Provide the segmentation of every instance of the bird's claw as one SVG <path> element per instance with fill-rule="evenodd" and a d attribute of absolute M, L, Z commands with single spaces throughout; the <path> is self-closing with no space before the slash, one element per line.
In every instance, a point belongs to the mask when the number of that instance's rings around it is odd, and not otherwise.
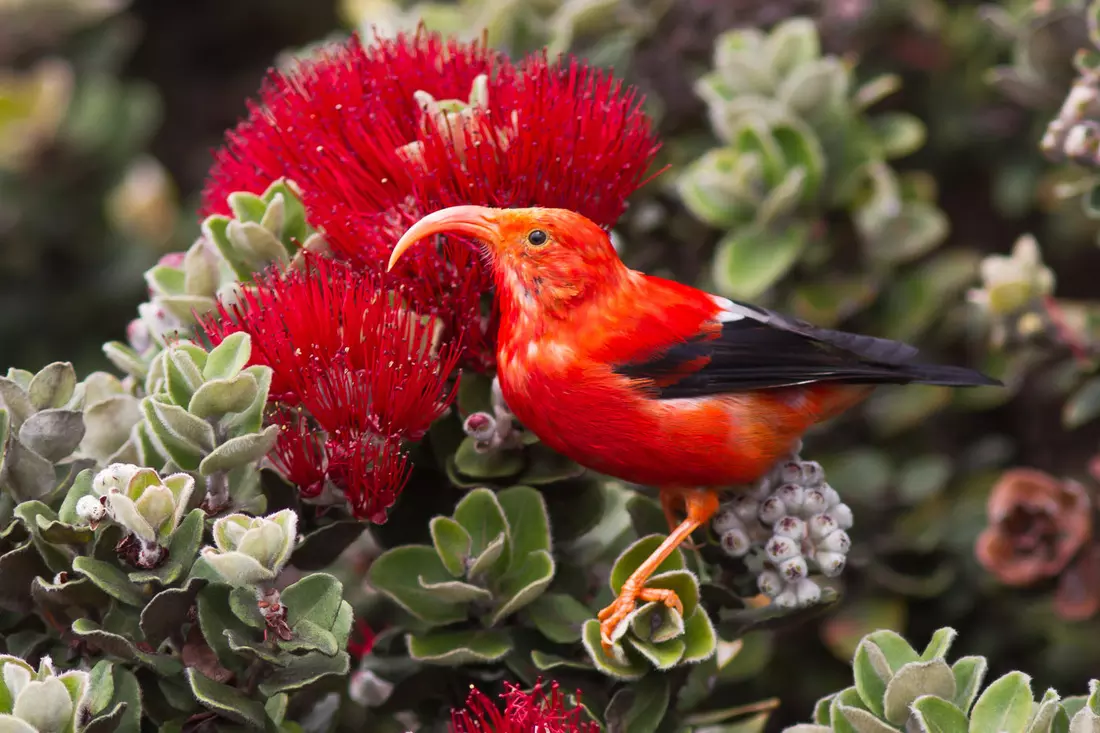
<path fill-rule="evenodd" d="M 612 637 L 616 629 L 634 610 L 638 601 L 647 602 L 660 602 L 683 615 L 683 605 L 675 592 L 669 589 L 655 588 L 643 588 L 636 590 L 624 586 L 618 597 L 613 603 L 599 612 L 598 617 L 601 623 L 601 645 L 608 656 L 612 656 Z"/>

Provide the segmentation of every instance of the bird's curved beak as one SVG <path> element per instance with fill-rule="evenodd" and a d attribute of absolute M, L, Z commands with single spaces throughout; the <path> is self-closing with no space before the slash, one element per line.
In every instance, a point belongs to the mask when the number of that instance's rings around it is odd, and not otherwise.
<path fill-rule="evenodd" d="M 417 222 L 404 233 L 398 241 L 391 254 L 387 269 L 391 270 L 403 254 L 416 243 L 432 235 L 444 233 L 452 233 L 466 235 L 482 241 L 489 245 L 495 244 L 500 239 L 499 210 L 487 207 L 470 205 L 462 205 L 442 209 L 426 216 Z"/>

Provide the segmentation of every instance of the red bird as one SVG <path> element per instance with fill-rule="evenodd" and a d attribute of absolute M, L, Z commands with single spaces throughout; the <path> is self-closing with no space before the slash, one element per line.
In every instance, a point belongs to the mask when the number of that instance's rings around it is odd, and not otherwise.
<path fill-rule="evenodd" d="M 426 216 L 404 233 L 392 253 L 390 267 L 417 241 L 443 232 L 479 239 L 493 269 L 500 320 L 497 351 L 498 376 L 504 399 L 522 424 L 548 446 L 592 470 L 631 482 L 656 486 L 671 529 L 670 537 L 626 581 L 617 600 L 599 614 L 603 645 L 609 649 L 612 632 L 641 601 L 661 601 L 676 609 L 681 604 L 672 591 L 644 587 L 657 566 L 718 510 L 721 488 L 754 483 L 791 451 L 806 429 L 857 404 L 879 383 L 919 383 L 950 386 L 990 385 L 999 383 L 971 369 L 918 363 L 916 348 L 895 341 L 825 329 L 761 308 L 629 269 L 621 262 L 604 229 L 573 211 L 542 208 L 496 209 L 478 206 L 454 206 Z M 687 519 L 677 523 L 675 511 L 682 507 Z"/>

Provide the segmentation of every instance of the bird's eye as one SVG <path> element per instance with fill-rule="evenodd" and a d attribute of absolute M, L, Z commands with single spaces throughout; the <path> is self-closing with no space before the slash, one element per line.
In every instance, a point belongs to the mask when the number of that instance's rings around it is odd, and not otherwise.
<path fill-rule="evenodd" d="M 530 231 L 526 238 L 530 244 L 538 246 L 545 244 L 548 240 L 548 235 L 544 230 L 538 229 Z"/>

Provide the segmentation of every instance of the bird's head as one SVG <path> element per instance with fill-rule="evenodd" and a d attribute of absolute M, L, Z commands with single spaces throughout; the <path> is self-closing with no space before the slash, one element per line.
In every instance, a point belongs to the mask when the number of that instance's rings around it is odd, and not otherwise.
<path fill-rule="evenodd" d="M 397 243 L 390 257 L 389 268 L 393 268 L 404 252 L 421 240 L 436 234 L 458 234 L 478 240 L 491 263 L 498 297 L 505 313 L 514 308 L 533 315 L 550 316 L 566 313 L 583 299 L 591 296 L 628 272 L 615 251 L 606 232 L 586 217 L 570 210 L 546 208 L 526 208 L 504 209 L 464 205 L 446 208 L 426 216 L 407 230 Z"/>

